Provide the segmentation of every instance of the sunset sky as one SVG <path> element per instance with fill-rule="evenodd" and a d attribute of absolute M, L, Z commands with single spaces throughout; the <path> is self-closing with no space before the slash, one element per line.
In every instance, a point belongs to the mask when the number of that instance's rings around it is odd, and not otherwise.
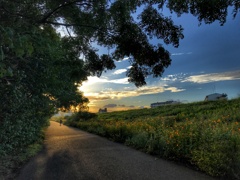
<path fill-rule="evenodd" d="M 151 103 L 172 100 L 180 101 L 185 103 L 204 100 L 206 95 L 214 93 L 226 93 L 230 99 L 240 96 L 240 14 L 234 20 L 229 10 L 229 15 L 226 23 L 222 27 L 218 22 L 208 25 L 203 23 L 199 26 L 197 18 L 190 15 L 183 15 L 178 18 L 173 14 L 169 14 L 177 25 L 182 25 L 184 29 L 184 39 L 180 41 L 180 45 L 177 49 L 170 45 L 166 45 L 160 40 L 154 39 L 151 41 L 153 44 L 162 43 L 165 48 L 171 53 L 172 63 L 165 71 L 161 78 L 147 78 L 147 85 L 138 89 L 127 81 L 126 72 L 130 65 L 126 57 L 122 62 L 116 62 L 117 68 L 102 74 L 101 78 L 93 77 L 89 77 L 80 89 L 90 101 L 89 107 L 91 112 L 97 112 L 99 108 L 108 108 L 108 111 L 112 111 L 130 109 L 136 108 L 149 107 Z M 106 53 L 105 49 L 100 48 L 99 53 Z M 165 14 L 169 12 L 161 12 Z"/>

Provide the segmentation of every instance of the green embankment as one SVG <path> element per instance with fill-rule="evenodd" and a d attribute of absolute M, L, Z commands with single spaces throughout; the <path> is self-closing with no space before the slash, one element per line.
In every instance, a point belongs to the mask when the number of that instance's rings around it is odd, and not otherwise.
<path fill-rule="evenodd" d="M 212 176 L 240 179 L 240 99 L 233 99 L 235 100 L 212 102 L 204 102 L 164 106 L 152 109 L 133 110 L 100 114 L 96 115 L 89 113 L 79 113 L 65 118 L 66 124 L 106 137 L 114 141 L 120 142 L 140 150 L 165 158 L 188 164 Z"/>

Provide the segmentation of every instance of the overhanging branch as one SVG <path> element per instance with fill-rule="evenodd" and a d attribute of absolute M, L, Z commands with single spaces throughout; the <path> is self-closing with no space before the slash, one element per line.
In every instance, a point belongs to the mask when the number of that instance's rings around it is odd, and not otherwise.
<path fill-rule="evenodd" d="M 83 2 L 80 0 L 75 0 L 77 1 L 67 2 L 66 1 L 62 4 L 61 4 L 50 12 L 45 15 L 42 19 L 37 22 L 40 23 L 45 23 L 50 16 L 51 16 L 62 8 L 63 8 L 67 6 L 69 6 L 73 4 L 77 4 L 78 6 L 82 5 L 86 5 L 90 6 L 90 4 L 85 2 Z"/>

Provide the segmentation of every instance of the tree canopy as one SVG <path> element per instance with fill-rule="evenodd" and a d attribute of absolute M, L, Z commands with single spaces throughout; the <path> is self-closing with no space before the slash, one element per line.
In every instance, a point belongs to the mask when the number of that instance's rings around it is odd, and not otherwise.
<path fill-rule="evenodd" d="M 127 74 L 129 81 L 135 83 L 136 86 L 146 85 L 145 78 L 150 75 L 156 77 L 161 76 L 164 71 L 171 63 L 170 53 L 161 45 L 152 45 L 149 41 L 149 37 L 161 39 L 167 44 L 171 44 L 175 47 L 179 47 L 179 42 L 183 37 L 183 28 L 174 24 L 170 17 L 166 17 L 160 13 L 159 9 L 167 8 L 179 15 L 186 13 L 190 13 L 197 17 L 200 22 L 211 23 L 217 20 L 222 26 L 225 22 L 229 6 L 233 6 L 233 17 L 237 14 L 240 4 L 238 0 L 214 0 L 210 1 L 204 0 L 197 0 L 193 1 L 185 0 L 178 1 L 172 0 L 117 0 L 113 1 L 109 0 L 63 0 L 59 1 L 51 0 L 28 0 L 22 1 L 18 0 L 12 1 L 6 0 L 2 0 L 0 5 L 1 13 L 1 23 L 2 31 L 9 33 L 16 29 L 16 33 L 11 36 L 18 36 L 17 42 L 7 42 L 12 44 L 6 44 L 6 40 L 2 42 L 1 54 L 6 54 L 7 47 L 15 51 L 16 56 L 22 56 L 29 55 L 39 50 L 30 44 L 38 39 L 32 39 L 32 34 L 39 33 L 39 39 L 43 32 L 50 31 L 53 34 L 57 34 L 56 27 L 64 27 L 70 34 L 65 39 L 66 43 L 79 55 L 84 55 L 84 66 L 87 71 L 88 75 L 101 75 L 102 71 L 115 68 L 114 60 L 118 61 L 129 56 L 132 66 Z M 99 56 L 92 43 L 95 42 L 99 45 L 114 49 L 114 53 Z M 132 16 L 140 6 L 144 9 L 138 15 L 138 22 Z M 3 71 L 1 76 L 3 76 L 9 71 Z M 10 47 L 14 43 L 15 47 Z M 21 43 L 20 47 L 17 43 Z"/>
<path fill-rule="evenodd" d="M 1 105 L 0 114 L 1 133 L 0 142 L 7 144 L 10 140 L 5 136 L 19 137 L 21 142 L 29 136 L 23 134 L 30 129 L 33 134 L 38 134 L 38 130 L 46 121 L 44 117 L 50 116 L 55 108 L 68 109 L 72 106 L 80 108 L 85 108 L 88 101 L 78 89 L 79 85 L 90 76 L 101 76 L 103 71 L 115 68 L 115 63 L 128 56 L 131 66 L 127 74 L 129 81 L 138 87 L 146 84 L 145 78 L 148 76 L 159 77 L 171 63 L 170 53 L 160 44 L 155 45 L 150 43 L 151 38 L 161 39 L 166 44 L 171 44 L 175 47 L 179 46 L 180 40 L 184 38 L 183 29 L 180 25 L 175 25 L 171 18 L 165 16 L 158 10 L 166 8 L 180 16 L 185 13 L 190 13 L 198 18 L 199 22 L 211 23 L 218 20 L 221 26 L 226 22 L 229 7 L 233 7 L 233 18 L 238 13 L 240 6 L 239 0 L 132 0 L 23 0 L 0 0 L 0 100 Z M 112 50 L 110 54 L 99 54 L 94 43 Z M 64 28 L 68 34 L 64 36 L 60 35 L 58 28 Z M 19 131 L 19 126 L 24 123 L 29 125 Z M 31 129 L 27 127 L 34 122 Z M 15 130 L 19 133 L 11 134 Z M 137 14 L 137 19 L 132 16 Z"/>

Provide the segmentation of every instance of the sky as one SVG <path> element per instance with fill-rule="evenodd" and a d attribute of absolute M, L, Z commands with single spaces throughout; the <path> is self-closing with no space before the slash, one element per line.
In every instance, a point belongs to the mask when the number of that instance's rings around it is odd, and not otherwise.
<path fill-rule="evenodd" d="M 161 43 L 170 52 L 172 61 L 171 65 L 165 70 L 162 77 L 158 78 L 147 77 L 147 85 L 140 88 L 135 87 L 135 85 L 128 82 L 126 73 L 130 66 L 127 57 L 120 62 L 116 62 L 116 69 L 103 73 L 100 78 L 94 77 L 88 77 L 88 81 L 84 82 L 80 89 L 90 101 L 89 106 L 89 112 L 96 112 L 101 108 L 107 108 L 109 112 L 114 111 L 131 109 L 148 108 L 151 103 L 168 101 L 169 100 L 179 101 L 183 103 L 195 102 L 204 100 L 206 95 L 214 93 L 226 93 L 229 100 L 240 96 L 240 14 L 234 20 L 230 11 L 225 25 L 221 27 L 219 22 L 215 22 L 209 25 L 202 23 L 199 27 L 199 22 L 196 17 L 186 14 L 179 17 L 164 11 L 162 13 L 165 15 L 171 16 L 176 25 L 182 25 L 184 29 L 183 33 L 185 38 L 180 41 L 180 45 L 177 49 L 170 45 L 165 45 L 161 40 L 155 39 L 151 40 L 151 43 L 156 44 Z M 104 53 L 104 49 L 100 48 L 98 51 Z"/>

